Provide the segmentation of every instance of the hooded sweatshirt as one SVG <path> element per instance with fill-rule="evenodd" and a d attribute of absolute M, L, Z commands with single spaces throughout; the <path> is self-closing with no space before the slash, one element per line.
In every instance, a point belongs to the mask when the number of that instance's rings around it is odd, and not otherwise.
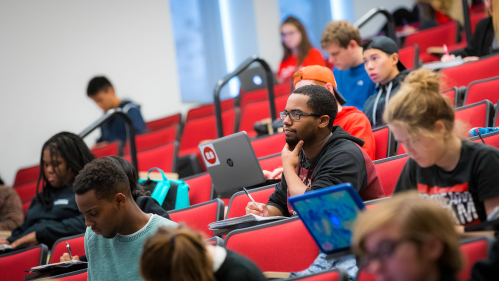
<path fill-rule="evenodd" d="M 109 142 L 120 141 L 125 142 L 127 138 L 125 120 L 120 116 L 115 116 L 108 120 L 101 125 L 101 136 L 97 142 L 102 142 L 104 141 Z M 122 109 L 122 111 L 128 115 L 128 116 L 132 120 L 136 135 L 144 133 L 146 129 L 146 125 L 141 114 L 140 110 L 140 106 L 132 101 L 124 99 L 119 105 L 118 108 Z"/>
<path fill-rule="evenodd" d="M 75 200 L 75 194 L 71 185 L 67 185 L 53 190 L 52 199 L 48 206 L 44 206 L 41 202 L 38 201 L 37 197 L 33 198 L 24 218 L 24 223 L 15 229 L 7 240 L 11 243 L 20 238 L 35 231 L 37 241 L 46 245 L 51 248 L 55 241 L 61 238 L 84 233 L 86 228 L 85 224 L 84 217 L 79 211 L 78 207 Z"/>
<path fill-rule="evenodd" d="M 364 201 L 380 198 L 384 196 L 381 184 L 374 166 L 371 159 L 361 147 L 364 143 L 364 141 L 351 135 L 343 130 L 340 126 L 333 126 L 332 135 L 322 148 L 318 155 L 313 159 L 307 159 L 301 151 L 296 172 L 308 188 L 305 192 L 324 188 L 344 183 L 351 183 Z M 267 204 L 275 207 L 280 210 L 284 216 L 290 216 L 295 213 L 287 201 L 289 194 L 286 180 L 283 173 L 281 182 L 277 184 L 274 193 L 270 196 Z"/>
<path fill-rule="evenodd" d="M 353 136 L 363 140 L 364 144 L 362 147 L 373 161 L 375 158 L 375 141 L 370 122 L 369 121 L 365 114 L 353 106 L 343 106 L 341 111 L 337 113 L 337 115 L 334 121 L 334 125 L 340 126 L 343 130 L 347 132 Z"/>

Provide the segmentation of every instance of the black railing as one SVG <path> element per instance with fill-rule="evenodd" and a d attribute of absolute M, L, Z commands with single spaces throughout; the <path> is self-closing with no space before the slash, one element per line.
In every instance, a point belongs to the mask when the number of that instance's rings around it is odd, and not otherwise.
<path fill-rule="evenodd" d="M 221 105 L 220 96 L 220 92 L 223 86 L 227 84 L 232 78 L 240 74 L 250 66 L 254 62 L 259 62 L 264 69 L 266 73 L 267 84 L 270 109 L 270 115 L 272 120 L 276 119 L 276 111 L 275 106 L 274 95 L 273 74 L 268 64 L 262 59 L 255 55 L 254 55 L 245 61 L 235 70 L 231 73 L 228 74 L 217 82 L 214 89 L 214 99 L 215 111 L 217 126 L 217 132 L 218 138 L 223 137 L 223 125 Z"/>
<path fill-rule="evenodd" d="M 464 28 L 466 36 L 467 45 L 470 46 L 471 46 L 472 33 L 471 32 L 470 14 L 469 12 L 468 1 L 466 0 L 462 0 L 463 14 L 464 24 Z"/>
<path fill-rule="evenodd" d="M 358 20 L 356 21 L 354 25 L 360 29 L 362 27 L 373 18 L 377 15 L 381 14 L 385 16 L 387 20 L 387 36 L 394 40 L 397 43 L 397 39 L 395 29 L 395 22 L 393 16 L 389 11 L 382 7 L 377 7 L 379 8 L 374 8 L 370 10 L 363 16 Z M 467 0 L 462 0 L 465 1 Z"/>
<path fill-rule="evenodd" d="M 88 135 L 96 129 L 100 127 L 104 122 L 115 116 L 121 116 L 125 120 L 125 124 L 127 133 L 127 136 L 130 146 L 131 161 L 133 165 L 137 172 L 139 171 L 138 166 L 136 149 L 135 138 L 136 132 L 135 134 L 135 129 L 133 125 L 133 122 L 128 115 L 123 112 L 119 107 L 118 109 L 114 109 L 110 110 L 103 116 L 96 121 L 84 130 L 79 135 L 82 139 Z"/>

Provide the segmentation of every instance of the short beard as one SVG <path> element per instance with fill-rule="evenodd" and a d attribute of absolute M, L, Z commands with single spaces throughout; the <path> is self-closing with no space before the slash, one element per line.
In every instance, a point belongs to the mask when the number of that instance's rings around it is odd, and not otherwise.
<path fill-rule="evenodd" d="M 286 142 L 288 145 L 290 149 L 290 150 L 294 150 L 295 146 L 299 143 L 300 139 L 297 137 L 286 137 Z"/>

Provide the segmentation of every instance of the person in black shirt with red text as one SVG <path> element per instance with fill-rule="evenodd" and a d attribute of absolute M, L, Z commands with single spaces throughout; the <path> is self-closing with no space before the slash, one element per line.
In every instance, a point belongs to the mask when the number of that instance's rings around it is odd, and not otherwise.
<path fill-rule="evenodd" d="M 283 122 L 285 135 L 287 143 L 282 151 L 283 175 L 280 182 L 276 186 L 275 192 L 271 195 L 267 204 L 258 203 L 258 206 L 251 202 L 246 206 L 246 212 L 264 216 L 290 216 L 295 213 L 287 202 L 289 196 L 301 195 L 309 191 L 328 187 L 343 183 L 351 183 L 364 201 L 383 197 L 383 191 L 375 169 L 371 159 L 361 147 L 364 141 L 350 135 L 339 126 L 332 126 L 337 114 L 337 103 L 334 96 L 325 88 L 315 85 L 306 85 L 295 90 L 288 99 L 285 110 L 279 114 Z"/>
<path fill-rule="evenodd" d="M 416 188 L 423 197 L 427 197 L 438 202 L 444 207 L 452 211 L 456 224 L 463 225 L 474 224 L 485 220 L 495 207 L 499 205 L 499 174 L 497 170 L 499 163 L 499 150 L 493 147 L 460 139 L 454 132 L 454 111 L 448 99 L 439 93 L 439 75 L 427 69 L 419 69 L 408 74 L 399 93 L 390 100 L 384 114 L 384 118 L 392 131 L 396 140 L 403 145 L 410 158 L 407 162 L 396 185 L 395 192 Z"/>

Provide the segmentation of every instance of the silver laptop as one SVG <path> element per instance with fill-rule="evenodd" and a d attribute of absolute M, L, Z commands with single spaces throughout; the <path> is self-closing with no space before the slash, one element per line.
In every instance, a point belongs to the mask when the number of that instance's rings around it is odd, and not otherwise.
<path fill-rule="evenodd" d="M 267 82 L 266 73 L 264 69 L 260 64 L 256 65 L 256 67 L 253 63 L 250 67 L 238 75 L 241 85 L 242 90 L 249 92 L 261 89 L 267 89 Z M 278 84 L 274 74 L 273 76 L 274 85 Z"/>
<path fill-rule="evenodd" d="M 211 178 L 215 191 L 220 195 L 231 195 L 243 187 L 248 187 L 259 184 L 264 183 L 266 180 L 247 134 L 243 131 L 205 143 L 200 144 L 198 147 Z"/>

